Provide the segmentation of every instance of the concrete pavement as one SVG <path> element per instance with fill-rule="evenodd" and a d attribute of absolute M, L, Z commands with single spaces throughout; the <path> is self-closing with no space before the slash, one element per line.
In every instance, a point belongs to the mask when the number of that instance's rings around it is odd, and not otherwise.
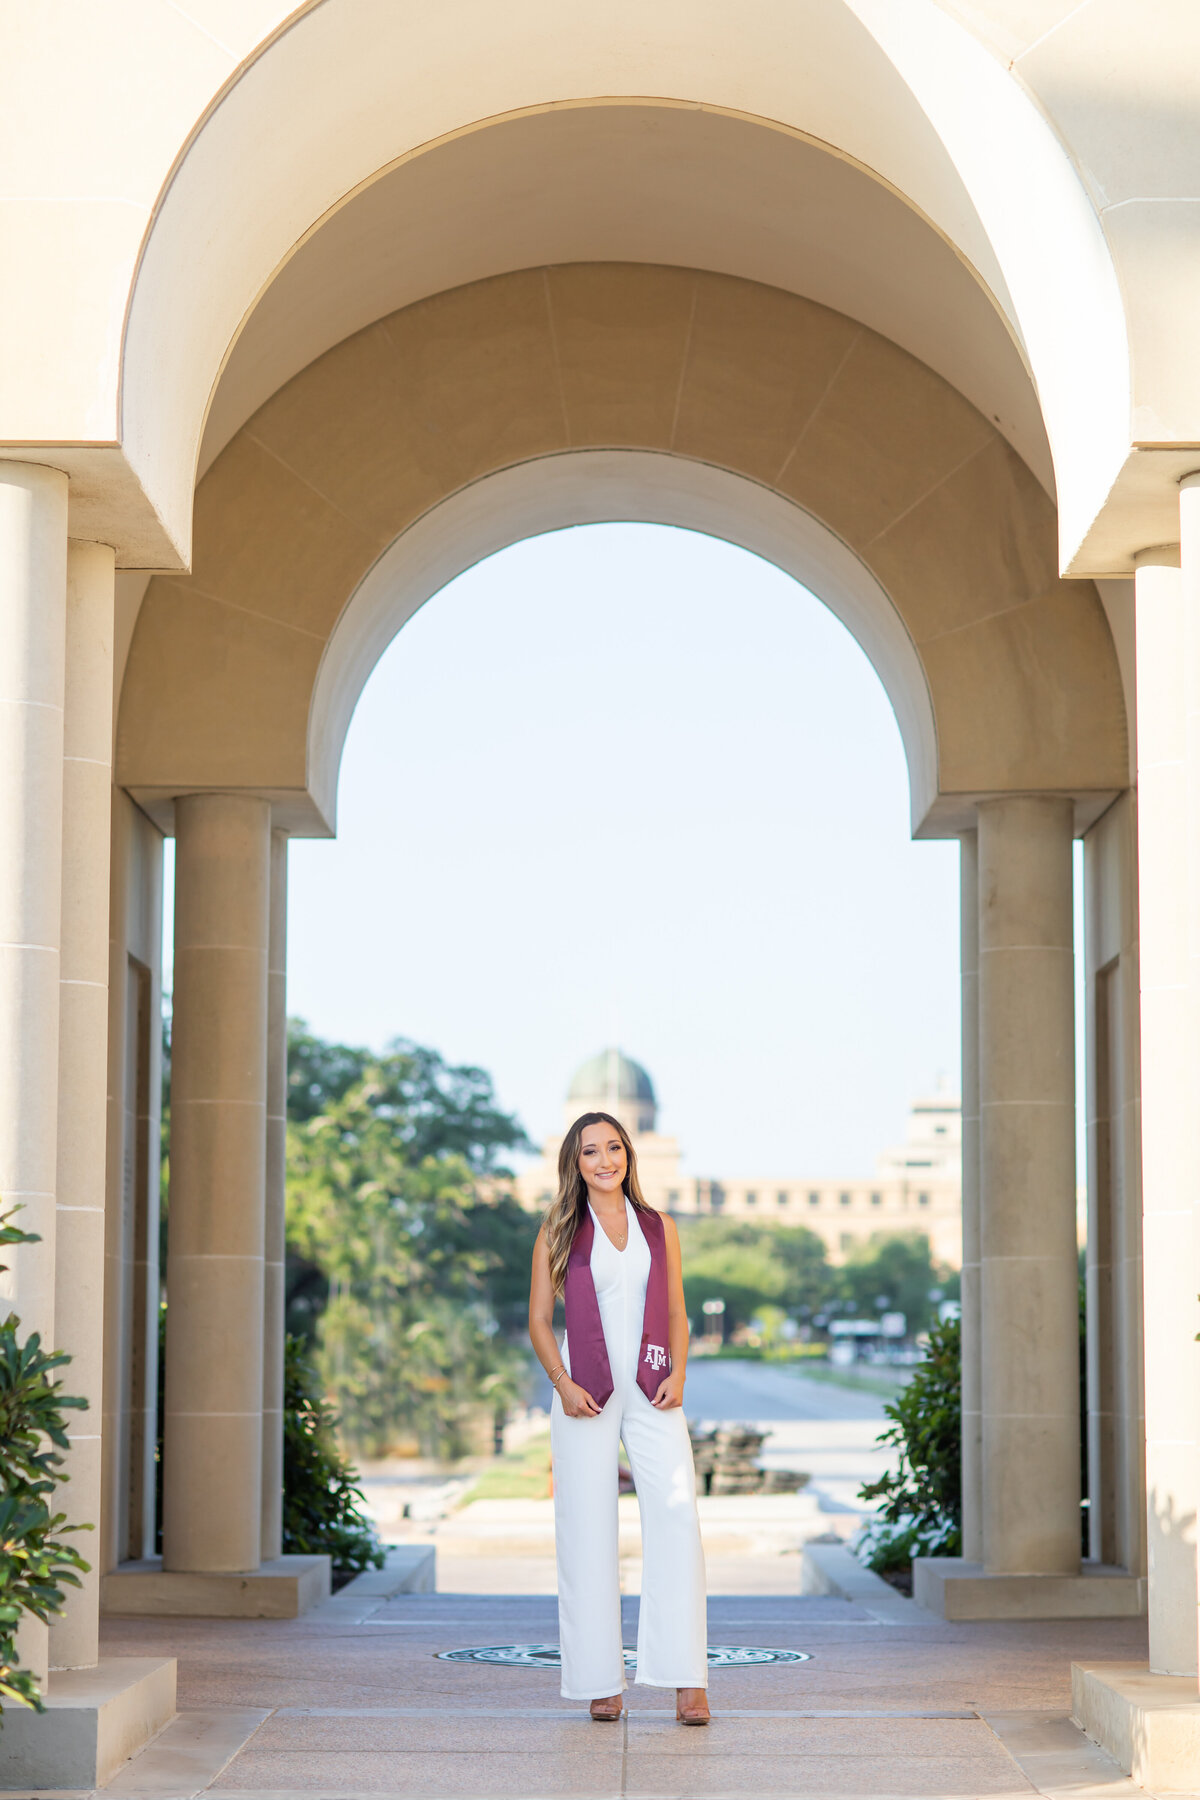
<path fill-rule="evenodd" d="M 713 1671 L 714 1724 L 705 1732 L 674 1724 L 671 1693 L 632 1687 L 627 1717 L 618 1726 L 594 1726 L 579 1705 L 559 1700 L 557 1670 L 439 1661 L 437 1651 L 476 1645 L 553 1642 L 558 1634 L 552 1598 L 436 1594 L 365 1599 L 355 1617 L 347 1606 L 294 1621 L 108 1621 L 105 1654 L 151 1655 L 167 1644 L 180 1655 L 180 1719 L 108 1787 L 115 1800 L 278 1800 L 299 1794 L 333 1800 L 483 1800 L 487 1796 L 740 1800 L 767 1795 L 802 1800 L 921 1800 L 1044 1795 L 1050 1800 L 1135 1800 L 1142 1793 L 1068 1723 L 1070 1661 L 1144 1656 L 1144 1626 L 1130 1621 L 948 1627 L 902 1601 L 878 1610 L 833 1596 L 742 1596 L 711 1601 L 710 1643 L 804 1649 L 808 1662 Z M 624 1602 L 626 1643 L 636 1641 L 636 1601 Z"/>

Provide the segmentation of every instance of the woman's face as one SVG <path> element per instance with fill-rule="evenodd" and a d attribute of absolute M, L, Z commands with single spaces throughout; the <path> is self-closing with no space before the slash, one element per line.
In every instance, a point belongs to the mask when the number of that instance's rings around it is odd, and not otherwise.
<path fill-rule="evenodd" d="M 602 1122 L 584 1128 L 581 1138 L 578 1167 L 588 1189 L 602 1195 L 618 1195 L 621 1191 L 627 1165 L 626 1153 L 619 1135 L 611 1125 Z"/>

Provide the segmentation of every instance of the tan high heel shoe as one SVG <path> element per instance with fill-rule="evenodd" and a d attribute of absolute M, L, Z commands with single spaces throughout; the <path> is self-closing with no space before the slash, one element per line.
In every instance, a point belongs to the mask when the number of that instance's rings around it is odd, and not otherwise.
<path fill-rule="evenodd" d="M 679 1688 L 677 1692 L 677 1722 L 690 1726 L 708 1726 L 711 1717 L 705 1689 L 699 1688 Z M 685 1704 L 685 1695 L 694 1696 Z"/>
<path fill-rule="evenodd" d="M 621 1716 L 623 1704 L 621 1694 L 594 1699 L 590 1702 L 590 1716 L 594 1722 L 617 1722 Z"/>

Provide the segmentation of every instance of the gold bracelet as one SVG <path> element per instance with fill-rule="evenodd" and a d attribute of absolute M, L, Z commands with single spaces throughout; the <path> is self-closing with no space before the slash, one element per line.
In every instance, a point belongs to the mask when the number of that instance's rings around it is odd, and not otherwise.
<path fill-rule="evenodd" d="M 557 1388 L 558 1383 L 568 1372 L 564 1364 L 555 1376 L 551 1378 L 553 1387 Z"/>

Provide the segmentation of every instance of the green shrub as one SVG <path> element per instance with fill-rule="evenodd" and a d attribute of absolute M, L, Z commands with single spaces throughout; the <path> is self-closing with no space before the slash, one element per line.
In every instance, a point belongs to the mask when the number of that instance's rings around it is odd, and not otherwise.
<path fill-rule="evenodd" d="M 360 1510 L 364 1498 L 356 1485 L 357 1473 L 336 1444 L 336 1416 L 322 1396 L 316 1371 L 305 1359 L 301 1341 L 290 1334 L 286 1340 L 284 1389 L 283 1504 L 283 1551 L 287 1554 L 330 1554 L 335 1572 L 349 1574 L 383 1566 L 385 1558 L 369 1520 Z"/>
<path fill-rule="evenodd" d="M 955 1556 L 961 1554 L 961 1333 L 958 1319 L 942 1322 L 930 1331 L 927 1355 L 897 1398 L 884 1407 L 891 1424 L 878 1438 L 879 1444 L 899 1449 L 899 1467 L 859 1490 L 861 1499 L 883 1501 L 877 1521 L 869 1527 L 859 1548 L 863 1560 L 880 1573 L 903 1566 L 914 1556 L 932 1555 Z"/>
<path fill-rule="evenodd" d="M 17 1315 L 11 1313 L 0 1324 L 0 1713 L 7 1701 L 45 1711 L 35 1676 L 17 1664 L 16 1631 L 24 1613 L 47 1623 L 65 1608 L 64 1586 L 80 1587 L 79 1575 L 91 1567 L 74 1547 L 62 1541 L 64 1532 L 92 1528 L 67 1526 L 65 1514 L 50 1510 L 55 1488 L 67 1478 L 61 1467 L 68 1444 L 63 1415 L 65 1411 L 86 1409 L 86 1399 L 63 1395 L 52 1373 L 71 1359 L 64 1353 L 43 1352 L 37 1332 L 21 1342 Z M 39 1238 L 12 1225 L 12 1211 L 0 1216 L 0 1245 L 38 1242 Z"/>

